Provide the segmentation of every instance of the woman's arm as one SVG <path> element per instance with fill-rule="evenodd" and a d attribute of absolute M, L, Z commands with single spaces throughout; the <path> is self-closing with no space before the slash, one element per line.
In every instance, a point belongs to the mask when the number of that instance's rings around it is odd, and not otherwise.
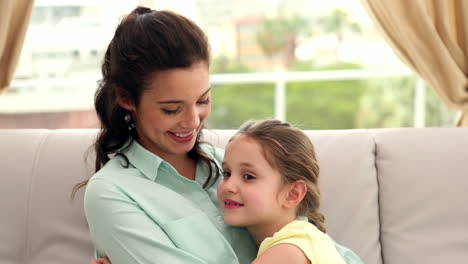
<path fill-rule="evenodd" d="M 85 211 L 89 226 L 92 239 L 99 256 L 108 256 L 113 264 L 126 264 L 130 263 L 141 264 L 155 264 L 160 263 L 183 264 L 206 264 L 206 262 L 200 258 L 176 247 L 160 226 L 156 223 L 142 210 L 140 206 L 117 187 L 112 184 L 97 178 L 89 183 L 86 190 L 85 201 Z"/>
<path fill-rule="evenodd" d="M 255 259 L 252 264 L 282 264 L 286 263 L 291 264 L 311 264 L 311 263 L 301 249 L 296 246 L 292 244 L 286 243 L 282 243 L 284 244 L 279 244 L 275 245 L 268 249 Z"/>

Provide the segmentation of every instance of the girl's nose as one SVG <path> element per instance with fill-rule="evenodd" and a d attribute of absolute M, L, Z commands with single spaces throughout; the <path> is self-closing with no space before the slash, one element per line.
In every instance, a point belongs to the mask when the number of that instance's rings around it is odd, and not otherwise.
<path fill-rule="evenodd" d="M 238 187 L 234 179 L 233 181 L 232 177 L 230 177 L 228 178 L 223 180 L 222 185 L 220 185 L 220 186 L 224 192 L 237 193 L 238 191 Z"/>

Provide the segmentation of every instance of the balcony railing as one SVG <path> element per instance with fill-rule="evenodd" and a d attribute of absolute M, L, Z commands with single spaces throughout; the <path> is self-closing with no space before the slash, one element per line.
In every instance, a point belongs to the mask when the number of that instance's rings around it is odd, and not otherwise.
<path fill-rule="evenodd" d="M 79 111 L 93 109 L 93 99 L 99 75 L 94 78 L 62 78 L 27 80 L 14 80 L 7 92 L 0 96 L 0 113 L 25 113 Z M 375 70 L 362 69 L 358 70 L 345 70 L 297 72 L 240 73 L 236 74 L 212 74 L 211 79 L 211 84 L 237 84 L 260 83 L 275 83 L 274 112 L 277 119 L 286 120 L 286 83 L 298 81 L 324 81 L 353 80 L 386 77 L 401 77 L 414 76 L 408 69 L 386 70 Z M 414 110 L 413 127 L 425 127 L 425 84 L 419 77 L 415 85 Z"/>

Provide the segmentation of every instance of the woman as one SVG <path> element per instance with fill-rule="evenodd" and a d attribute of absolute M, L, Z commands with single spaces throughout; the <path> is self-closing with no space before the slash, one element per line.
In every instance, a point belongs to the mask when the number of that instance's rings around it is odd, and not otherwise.
<path fill-rule="evenodd" d="M 103 76 L 95 97 L 95 108 L 103 126 L 95 143 L 96 156 L 96 174 L 87 182 L 82 182 L 80 186 L 86 185 L 85 202 L 85 211 L 97 257 L 107 256 L 114 264 L 147 263 L 195 264 L 200 263 L 252 263 L 258 247 L 244 228 L 227 226 L 224 222 L 222 212 L 217 201 L 216 189 L 220 181 L 220 166 L 224 151 L 199 143 L 204 122 L 211 112 L 211 99 L 209 75 L 209 45 L 206 37 L 199 27 L 186 18 L 171 12 L 138 7 L 123 19 L 107 49 L 102 67 Z M 97 259 L 90 263 L 105 263 L 106 259 Z"/>
<path fill-rule="evenodd" d="M 95 107 L 103 127 L 95 143 L 97 172 L 87 183 L 85 198 L 85 211 L 97 256 L 108 256 L 115 263 L 248 263 L 254 258 L 256 249 L 248 233 L 243 229 L 228 227 L 223 222 L 216 198 L 216 187 L 220 177 L 218 165 L 223 152 L 200 144 L 199 140 L 202 127 L 211 110 L 211 100 L 209 74 L 209 46 L 205 34 L 190 20 L 171 12 L 161 12 L 139 7 L 123 19 L 107 49 L 102 67 L 103 78 L 95 97 Z"/>

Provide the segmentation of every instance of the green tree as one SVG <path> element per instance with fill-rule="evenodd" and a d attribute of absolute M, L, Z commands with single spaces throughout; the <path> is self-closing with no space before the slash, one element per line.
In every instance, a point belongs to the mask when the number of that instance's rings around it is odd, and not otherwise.
<path fill-rule="evenodd" d="M 286 27 L 281 18 L 265 18 L 260 24 L 256 34 L 257 43 L 264 54 L 269 60 L 271 65 L 273 63 L 273 58 L 278 54 L 284 51 L 287 45 Z"/>
<path fill-rule="evenodd" d="M 335 58 L 338 59 L 338 51 L 340 47 L 344 40 L 345 32 L 359 33 L 361 32 L 361 28 L 359 24 L 352 21 L 348 14 L 344 11 L 340 9 L 333 9 L 329 15 L 323 16 L 318 19 L 318 24 L 321 28 L 324 33 L 329 34 L 334 34 L 337 40 L 337 44 L 334 49 Z"/>
<path fill-rule="evenodd" d="M 293 16 L 289 17 L 283 17 L 265 18 L 259 26 L 256 37 L 257 39 L 257 43 L 264 54 L 270 60 L 270 64 L 273 64 L 273 58 L 276 56 L 282 56 L 281 62 L 285 68 L 289 68 L 296 60 L 295 54 L 297 46 L 298 38 L 303 35 L 307 35 L 311 33 L 308 29 L 308 24 L 307 20 L 299 16 Z"/>
<path fill-rule="evenodd" d="M 307 36 L 311 35 L 311 31 L 308 30 L 308 21 L 302 17 L 298 16 L 293 16 L 283 20 L 284 21 L 287 39 L 285 50 L 285 66 L 289 69 L 296 61 L 296 55 L 295 55 L 297 47 L 298 42 L 298 38 L 302 36 Z"/>

